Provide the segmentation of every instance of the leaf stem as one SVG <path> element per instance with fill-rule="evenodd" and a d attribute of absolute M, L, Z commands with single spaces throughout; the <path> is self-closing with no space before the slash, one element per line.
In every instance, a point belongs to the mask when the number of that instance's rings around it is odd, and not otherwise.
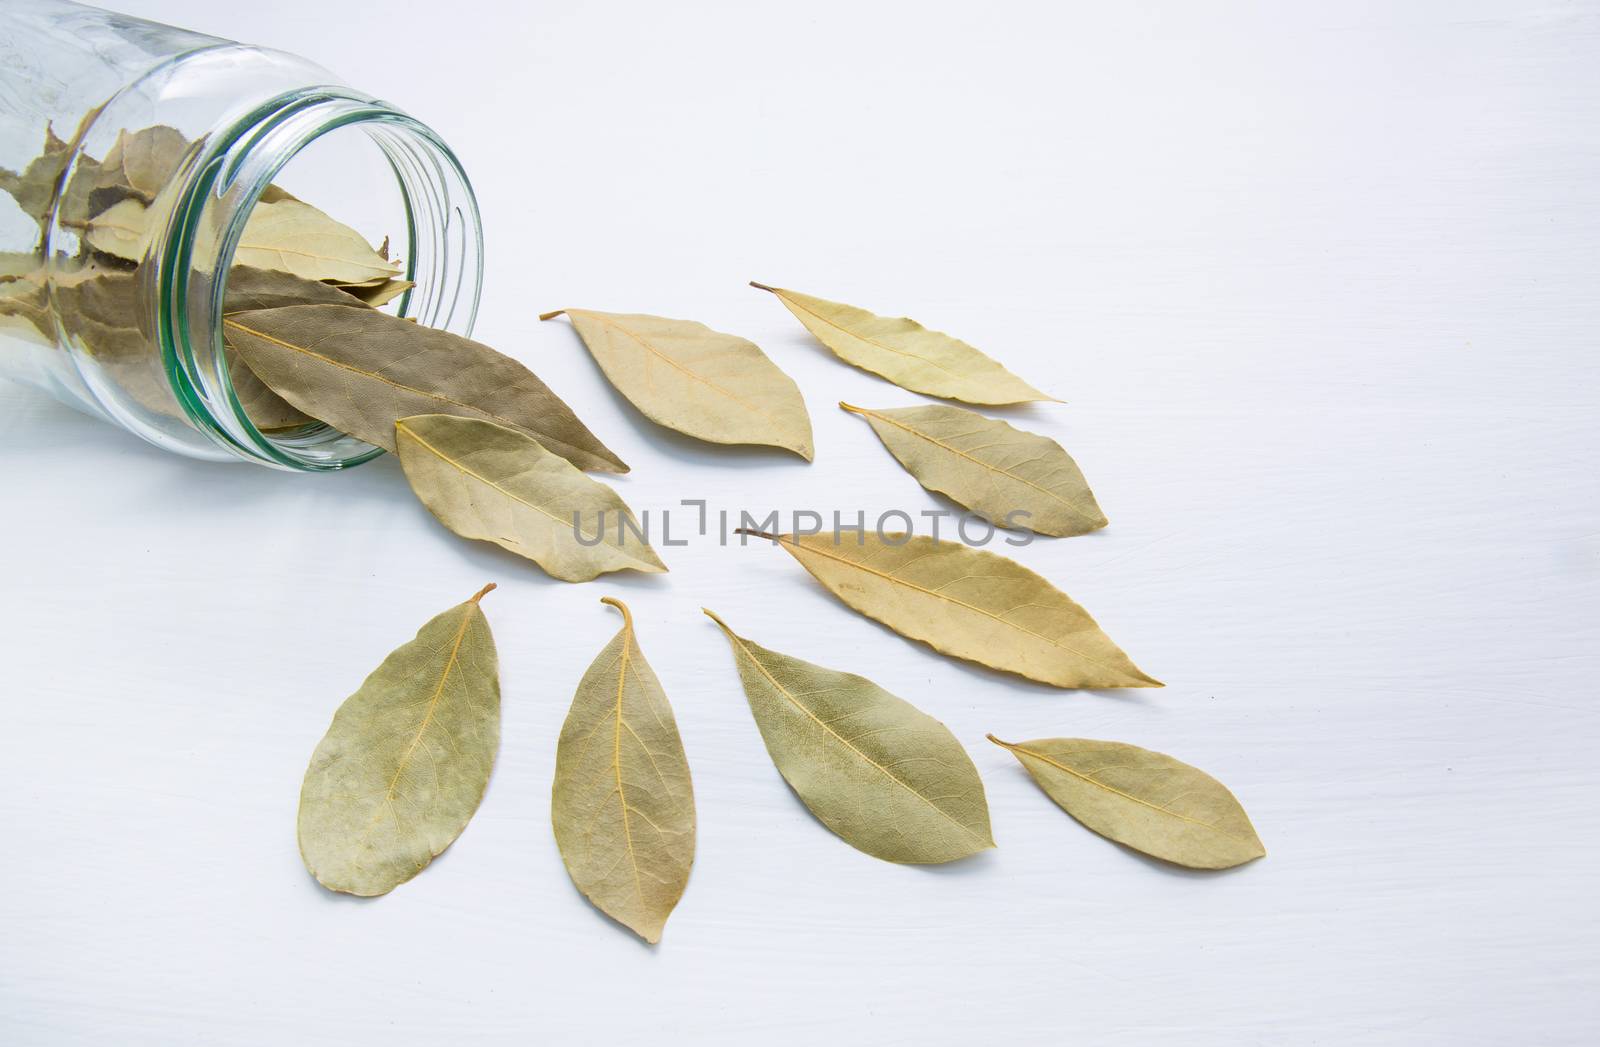
<path fill-rule="evenodd" d="M 609 596 L 601 598 L 600 602 L 607 605 L 614 607 L 620 611 L 624 618 L 624 628 L 631 632 L 633 629 L 633 620 L 629 608 L 620 600 Z"/>
<path fill-rule="evenodd" d="M 777 289 L 761 283 L 752 280 L 749 283 L 752 287 L 773 293 L 778 293 Z"/>
<path fill-rule="evenodd" d="M 1009 750 L 1013 750 L 1017 747 L 1013 743 L 1009 743 L 999 739 L 993 733 L 987 733 L 986 738 L 993 743 Z"/>
<path fill-rule="evenodd" d="M 734 635 L 730 627 L 714 612 L 708 608 L 702 607 L 702 612 L 716 623 L 727 635 L 732 636 Z"/>
<path fill-rule="evenodd" d="M 492 582 L 487 584 L 472 597 L 469 602 L 476 604 L 480 601 L 482 597 L 497 588 L 497 584 Z"/>
<path fill-rule="evenodd" d="M 540 314 L 537 318 L 541 321 L 546 321 L 561 315 L 566 312 L 565 308 L 556 310 Z"/>
<path fill-rule="evenodd" d="M 774 535 L 762 531 L 745 528 L 738 528 L 732 533 L 760 537 L 775 542 L 781 541 L 781 536 Z"/>
<path fill-rule="evenodd" d="M 851 413 L 861 415 L 865 415 L 869 413 L 866 409 L 850 404 L 844 401 L 839 401 L 838 406 L 844 410 Z"/>

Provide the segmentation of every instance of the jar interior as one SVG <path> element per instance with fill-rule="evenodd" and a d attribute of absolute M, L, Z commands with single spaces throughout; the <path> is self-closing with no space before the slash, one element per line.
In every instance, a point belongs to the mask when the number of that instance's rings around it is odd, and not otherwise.
<path fill-rule="evenodd" d="M 292 469 L 329 471 L 362 463 L 382 451 L 312 419 L 285 426 L 260 425 L 251 412 L 249 391 L 225 342 L 222 319 L 229 309 L 229 274 L 242 274 L 241 264 L 266 265 L 314 278 L 293 259 L 281 260 L 262 251 L 252 223 L 287 199 L 309 206 L 394 263 L 393 279 L 381 281 L 394 296 L 378 304 L 384 311 L 464 335 L 469 333 L 476 311 L 481 260 L 478 218 L 470 188 L 453 156 L 425 127 L 390 109 L 353 96 L 324 94 L 286 104 L 244 130 L 219 163 L 215 178 L 194 200 L 193 213 L 180 224 L 188 251 L 187 278 L 173 282 L 175 312 L 186 322 L 176 325 L 175 380 L 212 432 L 261 462 Z M 205 239 L 208 230 L 218 230 L 215 247 Z M 365 294 L 366 288 L 343 286 L 350 293 Z"/>

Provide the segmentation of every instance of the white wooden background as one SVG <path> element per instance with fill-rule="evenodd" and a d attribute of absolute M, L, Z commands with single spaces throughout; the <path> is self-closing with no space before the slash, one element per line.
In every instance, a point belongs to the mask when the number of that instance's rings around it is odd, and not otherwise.
<path fill-rule="evenodd" d="M 695 541 L 667 552 L 672 574 L 567 586 L 492 548 L 453 539 L 409 495 L 392 461 L 320 479 L 178 459 L 18 388 L 1 391 L 0 736 L 0 1040 L 7 1044 L 582 1043 L 1585 1044 L 1596 1036 L 1600 938 L 1595 893 L 1600 549 L 1596 369 L 1600 244 L 1600 5 L 1567 3 L 721 3 L 631 4 L 122 0 L 129 12 L 306 54 L 433 122 L 459 150 L 482 192 L 490 269 L 479 334 L 534 366 L 636 469 L 616 485 L 639 510 L 702 496 L 715 508 L 939 508 L 834 401 L 903 406 L 918 398 L 831 360 L 751 277 L 917 318 L 976 343 L 1070 403 L 1010 412 L 1076 454 L 1113 522 L 1107 531 L 1015 552 L 1082 602 L 1166 689 L 1115 696 L 1061 693 L 945 660 L 843 609 L 778 550 Z M 414 882 L 373 903 L 331 896 L 304 874 L 294 843 L 295 802 L 307 757 L 339 701 L 424 619 L 488 582 L 506 689 L 502 753 L 486 803 L 457 845 Z M 938 870 L 879 864 L 832 838 L 788 792 L 764 752 L 705 604 L 762 644 L 870 677 L 942 718 L 968 746 L 988 786 L 999 850 Z M 625 597 L 678 714 L 695 775 L 701 833 L 694 877 L 660 947 L 650 950 L 595 913 L 567 882 L 548 826 L 556 732 L 581 670 L 618 626 L 601 595 Z M 565 324 L 537 324 L 534 312 L 565 305 L 692 317 L 754 338 L 801 383 L 817 425 L 817 462 L 711 450 L 656 430 L 610 391 Z M 1271 853 L 1232 874 L 1193 875 L 1141 859 L 1080 829 L 985 734 L 1116 738 L 1176 754 L 1227 781 L 1250 810 Z"/>

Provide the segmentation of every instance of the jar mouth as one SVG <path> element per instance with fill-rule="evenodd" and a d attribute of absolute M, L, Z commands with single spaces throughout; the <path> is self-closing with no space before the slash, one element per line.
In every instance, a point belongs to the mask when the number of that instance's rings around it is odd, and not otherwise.
<path fill-rule="evenodd" d="M 383 102 L 341 87 L 319 86 L 286 93 L 261 104 L 214 135 L 183 181 L 156 269 L 156 327 L 165 371 L 180 405 L 200 430 L 237 456 L 292 471 L 332 471 L 363 464 L 384 450 L 320 423 L 279 431 L 262 431 L 249 416 L 235 392 L 223 346 L 222 322 L 227 279 L 251 213 L 280 173 L 303 150 L 326 135 L 355 127 L 380 150 L 395 178 L 404 207 L 405 278 L 417 284 L 399 299 L 399 315 L 465 336 L 470 334 L 479 302 L 482 269 L 481 220 L 470 184 L 457 158 L 430 128 Z"/>

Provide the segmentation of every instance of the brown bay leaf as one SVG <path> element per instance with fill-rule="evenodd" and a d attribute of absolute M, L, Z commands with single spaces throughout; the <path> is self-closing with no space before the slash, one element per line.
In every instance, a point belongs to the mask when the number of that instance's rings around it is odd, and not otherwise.
<path fill-rule="evenodd" d="M 961 340 L 927 329 L 907 318 L 886 318 L 855 307 L 753 282 L 751 286 L 773 293 L 817 339 L 843 360 L 914 392 L 977 404 L 999 405 L 1056 399 L 1028 385 L 991 358 Z"/>
<path fill-rule="evenodd" d="M 555 578 L 571 582 L 588 581 L 603 573 L 628 569 L 654 573 L 668 570 L 642 536 L 630 508 L 611 488 L 587 476 L 523 432 L 477 418 L 440 414 L 401 418 L 395 423 L 398 452 L 406 477 L 416 495 L 439 520 L 460 536 L 487 541 L 534 561 Z"/>
<path fill-rule="evenodd" d="M 843 840 L 873 857 L 897 863 L 932 864 L 956 860 L 994 846 L 983 783 L 964 748 L 943 724 L 865 678 L 824 667 L 764 648 L 738 635 L 713 612 L 705 610 L 730 642 L 749 705 L 770 755 L 782 776 L 820 821 Z"/>
<path fill-rule="evenodd" d="M 361 308 L 366 306 L 361 300 L 325 283 L 306 280 L 278 271 L 235 266 L 230 271 L 225 292 L 224 314 L 308 304 L 330 304 Z M 224 331 L 230 380 L 236 397 L 254 425 L 263 430 L 281 430 L 314 423 L 315 419 L 296 408 L 270 389 L 241 359 L 231 343 L 226 341 L 226 327 Z"/>
<path fill-rule="evenodd" d="M 685 891 L 695 852 L 695 811 L 691 776 L 673 712 L 660 683 L 638 644 L 630 611 L 623 602 L 607 596 L 601 600 L 623 613 L 623 627 L 598 655 L 580 681 L 558 740 L 552 799 L 552 824 L 563 861 L 575 885 L 596 907 L 652 944 L 659 941 L 666 921 Z"/>
<path fill-rule="evenodd" d="M 478 342 L 372 310 L 330 305 L 309 305 L 251 311 L 224 318 L 225 335 L 253 371 L 277 393 L 304 413 L 368 442 L 394 450 L 396 420 L 415 415 L 439 413 L 476 417 L 525 431 L 547 449 L 588 470 L 627 472 L 627 466 L 589 431 L 565 403 L 520 363 Z"/>
<path fill-rule="evenodd" d="M 996 525 L 1054 536 L 1081 535 L 1108 524 L 1077 464 L 1055 441 L 953 405 L 926 405 L 908 408 L 867 409 L 840 402 L 840 407 L 865 419 L 893 455 L 925 488 L 946 495 Z"/>
<path fill-rule="evenodd" d="M 768 445 L 788 449 L 810 462 L 814 455 L 810 420 L 797 385 L 751 341 L 713 330 L 697 322 L 637 314 L 620 314 L 566 308 L 539 316 L 544 321 L 565 313 L 611 383 L 652 421 L 711 443 Z"/>
<path fill-rule="evenodd" d="M 302 787 L 296 833 L 307 870 L 328 889 L 363 896 L 382 895 L 416 875 L 460 835 L 482 800 L 495 760 L 500 735 L 500 694 L 495 643 L 478 601 L 495 587 L 492 583 L 468 600 L 426 622 L 413 639 L 392 652 L 342 705 L 312 756 Z"/>
<path fill-rule="evenodd" d="M 1164 754 L 1119 742 L 1054 737 L 1017 743 L 1004 742 L 990 734 L 988 739 L 1011 752 L 1048 796 L 1076 820 L 1098 834 L 1159 859 L 1197 869 L 1227 869 L 1264 856 L 1266 851 L 1241 804 L 1222 783 L 1196 768 Z"/>
<path fill-rule="evenodd" d="M 825 533 L 805 535 L 773 535 L 742 529 L 736 532 L 769 539 L 791 554 L 815 578 L 850 607 L 940 652 L 1063 688 L 1162 687 L 1161 683 L 1138 669 L 1086 611 L 1042 577 L 1005 556 L 924 536 L 864 533 L 852 538 Z"/>

